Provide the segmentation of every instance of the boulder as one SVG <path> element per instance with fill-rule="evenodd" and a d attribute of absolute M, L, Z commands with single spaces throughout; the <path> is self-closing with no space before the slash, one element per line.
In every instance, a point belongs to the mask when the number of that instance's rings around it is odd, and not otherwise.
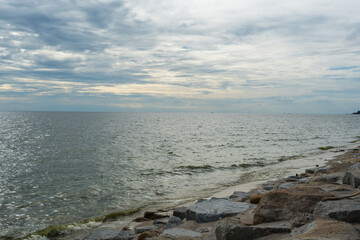
<path fill-rule="evenodd" d="M 352 223 L 360 223 L 360 199 L 358 198 L 356 199 L 345 199 L 329 201 L 319 202 L 316 206 L 314 212 L 314 216 L 320 218 L 329 218 L 341 221 Z"/>
<path fill-rule="evenodd" d="M 229 218 L 223 220 L 219 222 L 215 228 L 215 234 L 217 240 L 250 240 L 255 239 L 272 234 L 277 233 L 284 233 L 291 232 L 290 225 L 288 222 L 276 222 L 261 224 L 254 226 L 247 226 L 241 223 L 237 220 L 233 218 Z"/>
<path fill-rule="evenodd" d="M 336 183 L 342 179 L 343 179 L 344 175 L 344 173 L 338 172 L 336 173 L 334 173 L 322 175 L 316 176 L 311 179 L 310 182 L 317 182 L 332 183 Z"/>
<path fill-rule="evenodd" d="M 186 215 L 187 207 L 178 207 L 180 208 L 176 208 L 173 212 L 173 216 L 179 217 L 182 220 L 186 218 Z"/>
<path fill-rule="evenodd" d="M 153 221 L 153 225 L 157 226 L 158 227 L 164 227 L 168 222 L 170 218 L 160 218 L 162 219 L 158 219 Z"/>
<path fill-rule="evenodd" d="M 187 210 L 186 215 L 187 220 L 194 220 L 200 223 L 211 222 L 216 221 L 225 217 L 234 216 L 238 214 L 256 206 L 256 205 L 248 203 L 238 202 L 233 202 L 228 200 L 222 199 L 218 199 L 214 198 L 209 200 L 204 200 L 195 204 L 196 205 L 189 206 Z"/>
<path fill-rule="evenodd" d="M 290 182 L 296 182 L 302 178 L 299 176 L 290 176 L 286 178 L 284 178 L 285 181 Z"/>
<path fill-rule="evenodd" d="M 293 188 L 297 186 L 299 184 L 292 182 L 285 182 L 287 183 L 282 183 L 277 186 L 277 189 L 284 189 Z"/>
<path fill-rule="evenodd" d="M 235 191 L 229 198 L 229 200 L 237 202 L 243 202 L 249 199 L 250 198 L 250 194 L 245 192 L 239 191 Z"/>
<path fill-rule="evenodd" d="M 359 234 L 355 227 L 348 223 L 341 222 L 330 220 L 321 220 L 319 219 L 314 221 L 299 228 L 293 230 L 291 234 L 292 237 L 291 240 L 313 240 L 317 239 L 326 240 L 359 240 L 360 235 Z"/>
<path fill-rule="evenodd" d="M 182 221 L 179 217 L 173 216 L 171 216 L 165 227 L 165 229 L 168 229 L 179 226 L 181 223 L 182 225 Z"/>
<path fill-rule="evenodd" d="M 169 229 L 166 229 L 162 234 L 162 235 L 176 237 L 184 237 L 195 238 L 199 238 L 203 235 L 201 233 L 186 229 L 182 228 L 173 228 Z"/>
<path fill-rule="evenodd" d="M 360 185 L 360 163 L 356 163 L 347 170 L 342 180 L 343 184 L 347 184 L 352 186 L 354 188 L 358 188 Z"/>
<path fill-rule="evenodd" d="M 300 213 L 312 213 L 317 203 L 326 197 L 332 197 L 333 195 L 319 188 L 310 186 L 303 186 L 299 186 L 291 189 L 276 190 L 266 193 L 261 199 L 255 211 L 254 220 L 255 224 L 266 222 L 288 220 Z"/>
<path fill-rule="evenodd" d="M 134 232 L 130 231 L 123 231 L 105 230 L 100 230 L 92 233 L 88 236 L 82 239 L 85 240 L 100 240 L 98 239 L 105 240 L 130 240 L 134 238 L 135 236 Z"/>
<path fill-rule="evenodd" d="M 170 217 L 164 213 L 152 211 L 145 211 L 144 216 L 144 218 L 152 220 L 161 219 L 161 218 Z"/>
<path fill-rule="evenodd" d="M 309 174 L 313 174 L 320 173 L 318 172 L 324 173 L 328 172 L 328 169 L 326 168 L 322 168 L 316 167 L 318 168 L 307 169 L 306 168 L 305 173 Z"/>
<path fill-rule="evenodd" d="M 155 227 L 157 226 L 150 225 L 152 226 L 148 226 L 136 227 L 135 230 L 135 234 L 138 234 L 152 230 L 158 229 Z"/>

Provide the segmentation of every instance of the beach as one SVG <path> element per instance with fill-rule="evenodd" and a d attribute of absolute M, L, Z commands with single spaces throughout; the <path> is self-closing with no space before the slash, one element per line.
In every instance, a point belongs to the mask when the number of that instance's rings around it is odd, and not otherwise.
<path fill-rule="evenodd" d="M 306 238 L 299 236 L 306 233 L 297 229 L 315 222 L 320 227 L 337 223 L 340 233 L 342 228 L 347 229 L 357 229 L 357 223 L 360 219 L 344 220 L 335 219 L 324 215 L 316 206 L 322 203 L 321 199 L 352 194 L 359 191 L 349 185 L 342 183 L 346 170 L 359 161 L 359 146 L 353 145 L 346 148 L 333 149 L 322 154 L 306 158 L 300 163 L 290 165 L 284 163 L 283 175 L 278 178 L 265 181 L 256 181 L 229 187 L 201 201 L 185 203 L 171 209 L 152 209 L 140 214 L 134 215 L 134 219 L 127 223 L 118 224 L 120 222 L 113 221 L 93 229 L 79 231 L 69 235 L 55 237 L 54 239 L 143 239 L 147 238 L 158 239 L 243 239 L 232 235 L 225 229 L 229 228 L 247 232 L 251 228 L 253 232 L 258 232 L 253 236 L 245 239 L 319 239 L 315 238 Z M 312 196 L 318 200 L 311 199 L 311 205 L 308 198 L 304 198 L 304 204 L 309 204 L 317 211 L 319 216 L 313 216 L 314 209 L 309 210 L 306 214 L 302 213 L 292 216 L 274 216 L 270 214 L 262 216 L 261 207 L 267 207 L 267 212 L 272 212 L 266 202 L 261 202 L 261 198 L 275 193 L 286 197 L 294 188 L 297 192 L 305 191 L 306 196 Z M 208 221 L 198 216 L 188 220 L 190 208 L 204 202 L 218 201 L 217 200 L 248 204 L 254 204 L 254 206 L 244 211 L 225 218 L 221 217 L 214 221 Z M 169 221 L 173 221 L 174 215 L 179 216 L 184 213 L 185 218 L 178 222 L 176 226 L 166 228 Z M 343 238 L 337 238 L 337 234 L 323 239 L 359 239 L 346 236 L 350 234 L 357 234 L 353 230 Z M 231 200 L 233 195 L 240 192 L 249 194 L 240 200 Z M 301 196 L 291 196 L 287 199 L 282 207 L 292 205 L 288 201 L 293 197 L 301 201 Z M 296 212 L 299 206 L 297 204 L 291 211 Z M 348 201 L 359 201 L 356 197 Z M 293 234 L 300 231 L 298 238 Z M 256 200 L 256 195 L 260 195 L 260 199 Z M 356 207 L 352 211 L 358 211 Z M 124 233 L 129 235 L 120 235 Z"/>

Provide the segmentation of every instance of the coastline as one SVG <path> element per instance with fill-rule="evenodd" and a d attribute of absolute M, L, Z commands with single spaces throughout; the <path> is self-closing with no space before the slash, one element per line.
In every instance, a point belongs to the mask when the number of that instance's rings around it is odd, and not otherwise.
<path fill-rule="evenodd" d="M 255 192 L 259 190 L 262 184 L 272 181 L 277 181 L 283 178 L 297 174 L 304 173 L 306 169 L 313 168 L 318 165 L 318 166 L 329 167 L 333 162 L 338 161 L 339 157 L 346 155 L 347 152 L 357 148 L 358 144 L 353 143 L 343 148 L 336 148 L 328 150 L 323 153 L 302 158 L 301 161 L 285 161 L 278 164 L 274 167 L 272 167 L 278 171 L 276 178 L 269 179 L 239 184 L 225 188 L 218 192 L 213 194 L 208 199 L 213 198 L 225 198 L 237 191 L 248 192 Z M 120 231 L 124 229 L 128 229 L 133 230 L 139 227 L 153 224 L 153 220 L 149 222 L 145 221 L 137 221 L 145 212 L 138 212 L 132 216 L 131 214 L 130 223 L 128 217 L 127 220 L 118 220 L 109 222 L 105 222 L 94 228 L 76 231 L 68 235 L 55 237 L 54 239 L 64 240 L 75 239 L 83 239 L 93 233 L 104 229 L 116 231 Z M 173 208 L 161 209 L 160 210 L 152 209 L 155 212 L 157 212 L 165 216 L 170 216 L 175 208 L 186 207 L 195 204 L 195 201 L 188 201 L 188 202 L 180 204 Z"/>

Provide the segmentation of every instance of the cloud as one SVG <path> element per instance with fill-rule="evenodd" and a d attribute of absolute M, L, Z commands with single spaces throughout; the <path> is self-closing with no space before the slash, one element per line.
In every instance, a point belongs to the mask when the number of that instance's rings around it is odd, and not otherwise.
<path fill-rule="evenodd" d="M 359 21 L 357 10 L 360 6 L 360 2 L 353 0 L 337 2 L 324 0 L 295 2 L 284 0 L 277 1 L 259 0 L 241 2 L 230 0 L 195 0 L 191 1 L 129 0 L 120 1 L 104 0 L 79 1 L 67 0 L 52 2 L 42 0 L 12 1 L 0 0 L 0 85 L 3 98 L 20 98 L 19 93 L 33 100 L 52 97 L 51 106 L 55 110 L 63 103 L 62 99 L 76 100 L 76 110 L 102 98 L 106 98 L 102 105 L 96 105 L 99 111 L 110 103 L 116 108 L 153 109 L 161 104 L 162 109 L 180 109 L 174 98 L 192 110 L 208 108 L 203 101 L 211 101 L 212 106 L 225 105 L 230 98 L 235 111 L 242 108 L 236 102 L 257 101 L 272 102 L 285 106 L 303 101 L 315 101 L 322 98 L 337 102 L 347 91 L 348 86 L 358 86 L 360 76 L 358 64 L 360 57 L 358 45 Z M 117 98 L 124 97 L 141 97 L 137 102 L 117 103 Z"/>

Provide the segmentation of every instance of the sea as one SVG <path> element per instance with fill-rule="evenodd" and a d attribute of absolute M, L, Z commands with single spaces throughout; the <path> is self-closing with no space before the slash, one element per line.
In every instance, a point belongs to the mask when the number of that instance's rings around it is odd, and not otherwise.
<path fill-rule="evenodd" d="M 89 219 L 94 219 L 127 210 L 175 206 L 187 201 L 206 197 L 227 187 L 252 181 L 269 179 L 277 177 L 278 171 L 272 171 L 285 162 L 301 162 L 303 158 L 316 155 L 332 147 L 343 148 L 360 140 L 360 115 L 240 114 L 196 113 L 111 113 L 65 112 L 0 112 L 0 238 L 14 239 L 23 237 L 52 225 L 68 226 Z"/>

